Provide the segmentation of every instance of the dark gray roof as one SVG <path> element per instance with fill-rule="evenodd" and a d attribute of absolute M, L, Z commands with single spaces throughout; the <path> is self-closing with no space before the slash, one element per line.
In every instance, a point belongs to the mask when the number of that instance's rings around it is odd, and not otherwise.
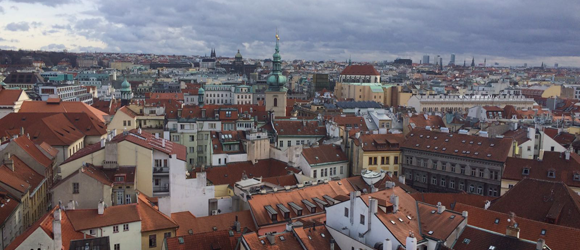
<path fill-rule="evenodd" d="M 79 249 L 84 250 L 86 246 L 90 247 L 88 249 L 110 250 L 109 241 L 109 237 L 107 236 L 105 237 L 92 238 L 77 240 L 71 240 L 69 248 L 71 250 L 75 250 Z"/>
<path fill-rule="evenodd" d="M 382 108 L 382 105 L 379 103 L 372 101 L 338 101 L 336 105 L 340 108 Z"/>

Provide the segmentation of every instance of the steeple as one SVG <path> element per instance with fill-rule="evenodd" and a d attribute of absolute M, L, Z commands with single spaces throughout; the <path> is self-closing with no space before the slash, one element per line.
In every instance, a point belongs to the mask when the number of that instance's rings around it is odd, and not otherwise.
<path fill-rule="evenodd" d="M 475 67 L 474 58 L 473 56 L 472 59 L 471 67 Z"/>
<path fill-rule="evenodd" d="M 269 90 L 276 91 L 280 91 L 284 90 L 284 86 L 286 83 L 286 78 L 287 77 L 282 74 L 281 63 L 281 57 L 279 51 L 279 36 L 280 35 L 276 34 L 276 41 L 275 52 L 273 55 L 273 68 L 272 72 L 268 78 L 267 77 L 267 82 L 269 86 Z"/>
<path fill-rule="evenodd" d="M 351 56 L 349 56 L 348 65 L 351 66 L 352 65 Z"/>

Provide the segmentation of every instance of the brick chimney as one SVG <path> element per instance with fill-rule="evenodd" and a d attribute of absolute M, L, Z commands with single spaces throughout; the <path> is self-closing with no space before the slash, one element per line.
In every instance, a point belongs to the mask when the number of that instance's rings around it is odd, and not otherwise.
<path fill-rule="evenodd" d="M 509 223 L 506 230 L 506 235 L 512 237 L 519 238 L 520 230 L 520 229 L 515 221 L 515 215 L 512 211 L 509 215 L 508 223 L 509 221 Z"/>

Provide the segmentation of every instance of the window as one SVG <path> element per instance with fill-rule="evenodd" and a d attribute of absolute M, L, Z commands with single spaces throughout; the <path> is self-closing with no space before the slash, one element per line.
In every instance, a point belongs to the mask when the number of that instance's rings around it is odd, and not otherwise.
<path fill-rule="evenodd" d="M 89 232 L 90 235 L 96 235 L 96 230 L 94 229 L 90 229 Z"/>
<path fill-rule="evenodd" d="M 483 190 L 482 186 L 478 186 L 477 191 L 477 193 L 481 195 L 482 193 L 483 195 Z"/>
<path fill-rule="evenodd" d="M 454 172 L 455 174 L 456 169 L 455 165 L 452 165 L 451 168 L 451 172 Z"/>
<path fill-rule="evenodd" d="M 274 105 L 272 106 L 277 107 L 278 105 L 278 103 L 277 98 L 274 98 L 273 103 Z"/>
<path fill-rule="evenodd" d="M 151 248 L 156 247 L 156 235 L 149 235 L 149 247 Z"/>
<path fill-rule="evenodd" d="M 381 165 L 384 165 L 385 163 L 385 157 L 381 157 Z"/>
<path fill-rule="evenodd" d="M 292 143 L 290 139 L 288 142 L 288 145 L 286 146 L 291 147 Z"/>
<path fill-rule="evenodd" d="M 127 121 L 123 121 L 123 126 L 127 126 Z"/>
<path fill-rule="evenodd" d="M 378 162 L 377 161 L 378 157 L 369 157 L 369 165 L 377 165 Z"/>
<path fill-rule="evenodd" d="M 436 185 L 437 185 L 437 179 L 434 175 L 433 177 L 432 175 L 431 184 Z"/>
<path fill-rule="evenodd" d="M 423 183 L 427 183 L 427 176 L 425 175 L 422 176 L 422 181 Z"/>
<path fill-rule="evenodd" d="M 284 141 L 282 140 L 280 140 L 280 147 L 284 147 Z"/>
<path fill-rule="evenodd" d="M 348 218 L 349 216 L 349 208 L 345 207 L 344 212 L 344 216 Z"/>
<path fill-rule="evenodd" d="M 405 158 L 406 164 L 411 165 L 412 165 L 412 157 L 408 156 L 406 157 Z"/>
<path fill-rule="evenodd" d="M 464 190 L 464 186 L 465 187 L 463 182 L 460 182 L 459 185 L 459 190 Z"/>
<path fill-rule="evenodd" d="M 450 180 L 449 184 L 449 188 L 454 189 L 454 180 Z"/>
<path fill-rule="evenodd" d="M 131 125 L 131 121 L 130 120 L 128 121 L 127 122 L 128 125 L 126 125 L 130 127 Z"/>
<path fill-rule="evenodd" d="M 73 182 L 73 194 L 79 194 L 79 183 L 75 182 L 74 184 Z"/>
<path fill-rule="evenodd" d="M 510 189 L 514 187 L 514 185 L 513 184 L 509 184 L 508 187 L 508 189 Z"/>
<path fill-rule="evenodd" d="M 360 223 L 361 225 L 365 225 L 365 215 L 361 214 L 360 217 Z"/>
<path fill-rule="evenodd" d="M 548 177 L 551 178 L 555 178 L 555 170 L 549 170 L 548 173 Z"/>
<path fill-rule="evenodd" d="M 398 161 L 398 156 L 395 156 L 394 159 L 394 164 L 399 164 Z"/>
<path fill-rule="evenodd" d="M 190 142 L 196 141 L 195 140 L 195 136 L 194 135 L 190 135 L 189 138 Z"/>
<path fill-rule="evenodd" d="M 345 166 L 340 166 L 340 173 L 342 176 L 343 172 L 343 167 Z M 580 177 L 579 178 L 580 180 Z M 576 179 L 575 178 L 575 180 L 576 180 Z"/>
<path fill-rule="evenodd" d="M 440 185 L 443 187 L 446 187 L 446 181 L 443 177 L 440 181 Z"/>
<path fill-rule="evenodd" d="M 317 170 L 313 170 L 313 178 L 317 178 Z"/>
<path fill-rule="evenodd" d="M 480 170 L 479 173 L 479 177 L 482 178 L 484 177 L 484 171 Z"/>
<path fill-rule="evenodd" d="M 130 194 L 126 194 L 126 198 L 125 196 L 126 200 L 126 203 L 124 204 L 131 204 L 131 195 Z"/>
<path fill-rule="evenodd" d="M 113 226 L 113 233 L 118 233 L 119 231 L 119 226 Z"/>
<path fill-rule="evenodd" d="M 460 169 L 461 173 L 461 174 L 465 174 L 465 167 L 463 166 L 461 166 L 461 171 Z"/>
<path fill-rule="evenodd" d="M 129 224 L 124 224 L 123 227 L 124 232 L 125 231 L 129 231 Z"/>
<path fill-rule="evenodd" d="M 114 245 L 114 250 L 120 250 L 120 244 L 118 243 Z"/>
<path fill-rule="evenodd" d="M 427 168 L 428 164 L 427 160 L 425 159 L 423 159 L 422 162 L 422 166 L 426 168 Z"/>
<path fill-rule="evenodd" d="M 552 146 L 550 151 L 554 152 L 553 151 L 556 149 L 554 148 L 556 147 Z"/>
<path fill-rule="evenodd" d="M 168 232 L 164 233 L 164 238 L 167 239 L 165 238 L 170 238 L 171 236 L 171 232 Z"/>
<path fill-rule="evenodd" d="M 475 189 L 474 185 L 470 185 L 469 187 L 469 191 L 470 193 L 474 193 Z"/>

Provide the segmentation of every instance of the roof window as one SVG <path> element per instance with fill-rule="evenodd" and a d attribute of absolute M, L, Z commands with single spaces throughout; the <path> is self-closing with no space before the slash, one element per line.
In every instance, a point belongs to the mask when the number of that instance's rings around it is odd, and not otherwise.
<path fill-rule="evenodd" d="M 546 229 L 542 229 L 541 231 L 541 235 L 546 235 Z"/>
<path fill-rule="evenodd" d="M 495 224 L 499 224 L 500 220 L 499 218 L 496 218 L 494 222 Z"/>
<path fill-rule="evenodd" d="M 555 178 L 555 170 L 552 169 L 548 171 L 548 178 Z"/>
<path fill-rule="evenodd" d="M 580 181 L 580 173 L 576 172 L 575 174 L 574 172 L 573 179 L 575 181 Z"/>
<path fill-rule="evenodd" d="M 522 175 L 529 175 L 530 171 L 530 168 L 526 167 L 524 167 L 522 173 Z"/>

